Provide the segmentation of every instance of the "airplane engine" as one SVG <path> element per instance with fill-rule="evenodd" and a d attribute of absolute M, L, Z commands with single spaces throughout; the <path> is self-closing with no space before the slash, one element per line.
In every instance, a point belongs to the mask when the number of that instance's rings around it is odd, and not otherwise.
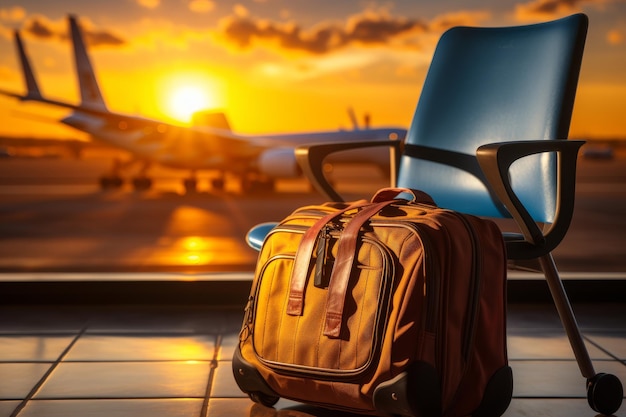
<path fill-rule="evenodd" d="M 302 172 L 295 158 L 294 149 L 292 148 L 277 148 L 273 149 L 270 149 L 262 153 L 258 161 L 258 165 L 259 171 L 263 174 L 273 178 L 291 178 L 301 176 Z"/>

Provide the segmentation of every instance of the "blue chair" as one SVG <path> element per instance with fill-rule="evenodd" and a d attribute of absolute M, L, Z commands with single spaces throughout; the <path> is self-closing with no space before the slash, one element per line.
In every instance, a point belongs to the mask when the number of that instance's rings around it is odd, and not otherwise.
<path fill-rule="evenodd" d="M 621 406 L 623 390 L 619 379 L 610 374 L 597 374 L 585 346 L 551 253 L 565 236 L 573 214 L 576 161 L 579 148 L 584 142 L 567 140 L 588 23 L 586 15 L 577 14 L 556 21 L 525 26 L 494 28 L 454 27 L 443 34 L 435 51 L 405 143 L 399 141 L 325 144 L 301 147 L 296 150 L 298 162 L 317 190 L 331 200 L 342 201 L 341 197 L 324 177 L 323 160 L 330 153 L 359 147 L 390 146 L 397 169 L 391 179 L 395 186 L 423 190 L 431 195 L 439 206 L 490 218 L 512 218 L 519 230 L 504 233 L 509 258 L 514 261 L 537 259 L 544 273 L 582 374 L 587 380 L 589 405 L 596 411 L 610 416 Z"/>

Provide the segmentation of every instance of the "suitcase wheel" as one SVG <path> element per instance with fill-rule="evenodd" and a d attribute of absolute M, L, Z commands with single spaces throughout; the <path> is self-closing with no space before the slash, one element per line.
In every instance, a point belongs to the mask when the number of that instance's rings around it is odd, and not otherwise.
<path fill-rule="evenodd" d="M 603 373 L 599 373 L 587 381 L 587 397 L 590 407 L 595 411 L 608 416 L 614 414 L 621 406 L 623 395 L 623 388 L 619 379 L 615 375 Z"/>
<path fill-rule="evenodd" d="M 279 399 L 280 398 L 276 396 L 272 396 L 259 392 L 248 393 L 250 399 L 255 403 L 259 403 L 267 407 L 271 407 L 277 403 Z"/>
<path fill-rule="evenodd" d="M 278 402 L 279 397 L 266 382 L 263 377 L 255 367 L 244 359 L 239 348 L 237 348 L 234 353 L 232 363 L 233 375 L 237 384 L 242 391 L 247 394 L 252 401 L 268 407 L 271 407 Z"/>
<path fill-rule="evenodd" d="M 482 400 L 478 408 L 472 414 L 473 417 L 497 417 L 503 415 L 509 406 L 512 398 L 513 388 L 513 380 L 512 369 L 508 366 L 504 366 L 498 370 L 493 374 L 485 387 Z"/>
<path fill-rule="evenodd" d="M 440 380 L 436 369 L 431 365 L 425 362 L 417 361 L 408 366 L 406 370 L 392 379 L 378 385 L 373 394 L 373 403 L 377 412 L 397 416 L 437 417 L 442 416 L 441 403 Z"/>

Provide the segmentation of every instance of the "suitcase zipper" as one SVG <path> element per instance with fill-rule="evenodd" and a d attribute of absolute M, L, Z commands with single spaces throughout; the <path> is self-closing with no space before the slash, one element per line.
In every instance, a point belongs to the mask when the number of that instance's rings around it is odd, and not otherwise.
<path fill-rule="evenodd" d="M 464 333 L 462 351 L 466 364 L 469 360 L 470 355 L 474 340 L 477 318 L 479 307 L 480 294 L 482 282 L 482 264 L 480 256 L 480 243 L 476 236 L 475 230 L 470 221 L 461 214 L 452 212 L 460 218 L 466 227 L 472 242 L 472 273 L 470 285 L 471 291 L 466 315 L 467 321 Z"/>
<path fill-rule="evenodd" d="M 465 366 L 469 366 L 470 357 L 474 343 L 479 306 L 480 294 L 482 282 L 482 258 L 480 254 L 480 241 L 477 237 L 475 230 L 470 221 L 461 213 L 449 211 L 461 219 L 466 228 L 472 243 L 472 272 L 470 286 L 474 291 L 471 291 L 466 312 L 466 322 L 464 326 L 464 331 L 462 349 L 462 354 Z M 448 405 L 447 410 L 451 410 L 458 401 L 459 395 L 458 387 L 451 401 Z"/>

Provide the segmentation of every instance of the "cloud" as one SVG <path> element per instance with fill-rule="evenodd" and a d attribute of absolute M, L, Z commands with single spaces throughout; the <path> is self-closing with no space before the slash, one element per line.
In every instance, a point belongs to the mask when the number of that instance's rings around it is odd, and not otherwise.
<path fill-rule="evenodd" d="M 624 36 L 623 32 L 617 29 L 612 29 L 614 30 L 611 30 L 607 33 L 606 38 L 607 42 L 611 45 L 619 45 L 623 44 L 624 40 Z"/>
<path fill-rule="evenodd" d="M 150 9 L 154 9 L 160 6 L 160 0 L 137 0 L 137 4 L 143 7 Z"/>
<path fill-rule="evenodd" d="M 0 9 L 0 20 L 4 21 L 13 22 L 18 22 L 22 20 L 26 17 L 26 13 L 25 9 L 19 6 L 12 6 L 14 7 L 4 9 Z"/>
<path fill-rule="evenodd" d="M 85 39 L 88 45 L 95 47 L 104 46 L 122 46 L 126 44 L 126 41 L 122 38 L 110 32 L 104 31 L 89 31 L 84 33 Z"/>
<path fill-rule="evenodd" d="M 477 26 L 482 22 L 491 18 L 491 12 L 482 10 L 476 11 L 462 11 L 446 13 L 435 17 L 429 24 L 429 32 L 439 33 L 456 26 Z"/>
<path fill-rule="evenodd" d="M 42 16 L 36 16 L 24 22 L 22 32 L 32 37 L 43 40 L 55 40 L 64 41 L 68 39 L 68 30 L 66 20 L 61 23 L 53 22 Z M 87 45 L 92 47 L 111 46 L 121 46 L 127 44 L 124 39 L 110 31 L 94 29 L 92 23 L 80 21 L 80 23 L 84 38 Z"/>
<path fill-rule="evenodd" d="M 65 34 L 58 31 L 58 27 L 51 22 L 47 19 L 43 17 L 35 17 L 27 21 L 26 21 L 21 31 L 35 38 L 42 39 L 61 39 L 65 37 Z"/>
<path fill-rule="evenodd" d="M 213 1 L 209 0 L 191 0 L 188 5 L 189 9 L 193 12 L 198 13 L 207 13 L 211 11 L 215 8 L 215 4 Z"/>
<path fill-rule="evenodd" d="M 519 4 L 515 6 L 515 17 L 521 21 L 530 21 L 540 19 L 548 19 L 574 12 L 581 9 L 585 5 L 591 5 L 602 6 L 609 3 L 615 2 L 620 0 L 534 0 L 527 3 Z"/>
<path fill-rule="evenodd" d="M 422 19 L 393 16 L 384 10 L 375 11 L 369 10 L 349 17 L 344 24 L 323 22 L 310 29 L 306 30 L 296 23 L 282 23 L 250 17 L 246 9 L 245 13 L 238 11 L 232 16 L 220 20 L 220 34 L 227 41 L 244 49 L 260 44 L 287 51 L 298 51 L 313 54 L 325 54 L 349 46 L 364 46 L 387 45 L 391 47 L 405 46 L 413 44 L 411 38 L 433 31 L 441 31 L 458 24 L 472 24 L 489 16 L 489 12 L 462 12 L 441 16 L 430 22 Z"/>

